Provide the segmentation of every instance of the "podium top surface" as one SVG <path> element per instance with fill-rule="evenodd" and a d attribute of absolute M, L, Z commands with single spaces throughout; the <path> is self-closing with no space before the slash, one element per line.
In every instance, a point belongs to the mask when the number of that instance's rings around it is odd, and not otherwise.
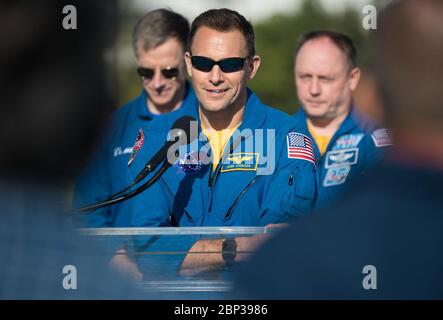
<path fill-rule="evenodd" d="M 82 234 L 89 236 L 114 236 L 137 235 L 255 235 L 269 233 L 275 230 L 277 228 L 267 227 L 149 227 L 145 228 L 82 228 L 77 230 Z"/>

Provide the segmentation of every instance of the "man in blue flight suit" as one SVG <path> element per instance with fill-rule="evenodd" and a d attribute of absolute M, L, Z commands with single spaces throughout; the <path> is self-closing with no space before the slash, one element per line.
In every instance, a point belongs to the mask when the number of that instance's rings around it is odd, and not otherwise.
<path fill-rule="evenodd" d="M 356 65 L 356 51 L 351 39 L 343 34 L 331 31 L 313 31 L 305 34 L 301 37 L 295 57 L 295 81 L 298 97 L 302 104 L 302 108 L 295 115 L 295 123 L 298 129 L 307 131 L 314 142 L 314 148 L 317 161 L 317 182 L 318 196 L 316 204 L 317 208 L 325 207 L 338 199 L 353 177 L 363 174 L 365 170 L 379 160 L 386 146 L 391 145 L 389 130 L 377 128 L 375 124 L 358 110 L 353 103 L 352 93 L 357 87 L 360 76 L 360 70 Z"/>
<path fill-rule="evenodd" d="M 149 212 L 147 202 L 152 196 L 139 196 L 125 206 L 125 210 L 130 212 L 137 226 L 160 225 L 170 221 L 179 226 L 261 226 L 289 221 L 293 217 L 311 211 L 315 195 L 315 160 L 311 141 L 306 135 L 293 131 L 292 117 L 262 104 L 256 95 L 247 89 L 247 81 L 253 78 L 260 65 L 260 57 L 255 54 L 253 27 L 242 15 L 228 9 L 206 11 L 192 22 L 185 61 L 198 100 L 190 114 L 199 120 L 195 128 L 199 137 L 188 146 L 178 147 L 178 159 L 160 180 L 164 201 L 169 206 L 163 214 Z M 137 157 L 130 166 L 128 183 L 137 176 L 156 148 L 141 148 Z M 203 246 L 204 250 L 221 251 L 223 239 L 197 241 L 191 251 Z M 209 256 L 190 258 L 192 254 L 185 259 L 184 269 L 200 264 L 206 265 L 203 260 Z M 166 139 L 166 133 L 159 133 L 160 138 L 152 140 L 163 143 Z M 153 137 L 160 132 L 156 127 L 146 133 Z M 244 242 L 239 240 L 235 245 L 241 250 Z M 215 257 L 222 262 L 222 256 Z"/>
<path fill-rule="evenodd" d="M 160 183 L 169 207 L 166 215 L 161 218 L 165 221 L 174 220 L 177 225 L 184 226 L 265 225 L 269 223 L 287 222 L 292 216 L 310 212 L 315 193 L 313 152 L 308 138 L 300 133 L 292 132 L 292 119 L 285 114 L 262 104 L 256 95 L 247 89 L 246 82 L 253 78 L 260 64 L 260 57 L 255 55 L 252 26 L 238 13 L 228 10 L 210 10 L 199 16 L 192 24 L 185 60 L 198 100 L 194 106 L 187 107 L 187 114 L 199 119 L 194 129 L 198 131 L 198 138 L 190 144 L 178 148 L 179 158 L 162 177 Z M 166 139 L 167 131 L 157 127 L 146 130 L 146 135 L 153 136 L 150 148 L 141 148 L 136 159 L 129 166 L 130 177 L 127 183 L 131 182 Z M 155 221 L 146 222 L 150 219 L 142 207 L 145 201 L 142 194 L 130 209 L 134 221 L 140 221 L 137 226 L 156 225 Z M 221 27 L 216 23 L 227 21 L 225 26 Z M 146 217 L 146 221 L 134 217 Z"/>
<path fill-rule="evenodd" d="M 186 80 L 186 71 L 183 56 L 189 31 L 189 23 L 183 16 L 163 8 L 148 13 L 140 19 L 134 27 L 133 36 L 133 48 L 137 64 L 137 71 L 142 80 L 143 89 L 139 97 L 115 111 L 111 118 L 108 131 L 97 151 L 94 159 L 77 182 L 74 197 L 74 207 L 79 207 L 101 201 L 126 187 L 126 171 L 131 161 L 136 157 L 137 149 L 133 150 L 134 142 L 137 136 L 138 146 L 150 144 L 150 137 L 145 135 L 144 129 L 154 125 L 152 120 L 162 115 L 175 112 L 183 106 L 191 103 L 196 99 L 192 88 Z M 126 214 L 117 215 L 116 207 L 107 207 L 88 214 L 86 223 L 88 227 L 118 227 L 131 226 Z M 157 125 L 161 125 L 160 120 Z"/>

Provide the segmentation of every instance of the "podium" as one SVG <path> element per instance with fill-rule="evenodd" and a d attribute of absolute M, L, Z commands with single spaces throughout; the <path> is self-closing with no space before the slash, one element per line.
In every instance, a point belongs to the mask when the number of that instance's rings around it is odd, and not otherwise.
<path fill-rule="evenodd" d="M 211 266 L 203 267 L 204 271 L 196 272 L 190 275 L 183 273 L 182 264 L 189 250 L 196 241 L 207 239 L 223 239 L 239 237 L 249 237 L 273 232 L 274 228 L 260 227 L 157 227 L 153 228 L 98 228 L 78 229 L 85 236 L 94 238 L 101 248 L 107 252 L 112 253 L 124 247 L 129 258 L 134 261 L 140 271 L 143 275 L 143 279 L 139 285 L 145 290 L 155 293 L 170 295 L 178 299 L 222 299 L 228 296 L 231 291 L 236 267 L 235 263 L 231 265 L 222 264 L 218 267 Z M 221 248 L 216 251 L 204 251 L 192 253 L 194 257 L 198 255 L 212 255 L 221 258 Z M 252 250 L 248 252 L 243 251 L 242 254 L 253 254 Z"/>

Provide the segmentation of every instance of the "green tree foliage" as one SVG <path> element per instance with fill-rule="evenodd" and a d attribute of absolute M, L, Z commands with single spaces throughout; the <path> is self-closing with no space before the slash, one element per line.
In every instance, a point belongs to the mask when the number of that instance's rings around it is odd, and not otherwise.
<path fill-rule="evenodd" d="M 367 31 L 361 27 L 362 15 L 361 10 L 350 9 L 334 14 L 325 10 L 317 0 L 305 0 L 299 10 L 282 15 L 276 15 L 271 18 L 259 23 L 253 22 L 256 34 L 256 46 L 257 52 L 262 58 L 262 64 L 256 76 L 248 85 L 257 93 L 264 103 L 285 111 L 291 114 L 295 112 L 297 105 L 293 73 L 293 56 L 299 36 L 305 32 L 320 29 L 329 29 L 344 32 L 352 38 L 357 48 L 359 64 L 363 66 L 367 65 L 367 55 L 366 45 Z M 117 81 L 117 95 L 118 104 L 122 105 L 137 96 L 141 89 L 141 83 L 135 71 L 136 65 L 131 52 L 131 39 L 132 29 L 136 21 L 143 13 L 137 12 L 127 1 L 121 1 L 120 10 L 120 25 L 117 43 L 118 50 L 114 52 L 112 62 Z M 244 12 L 247 16 L 247 7 Z"/>

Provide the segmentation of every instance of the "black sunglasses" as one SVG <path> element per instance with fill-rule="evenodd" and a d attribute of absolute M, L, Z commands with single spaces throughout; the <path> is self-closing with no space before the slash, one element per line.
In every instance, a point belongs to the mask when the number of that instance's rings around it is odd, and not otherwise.
<path fill-rule="evenodd" d="M 223 72 L 228 73 L 240 71 L 242 69 L 247 58 L 235 57 L 227 58 L 217 61 L 215 61 L 209 58 L 201 56 L 192 56 L 191 59 L 192 66 L 196 69 L 203 72 L 210 72 L 215 65 L 218 65 Z"/>
<path fill-rule="evenodd" d="M 175 80 L 178 76 L 179 72 L 178 68 L 167 67 L 167 68 L 161 70 L 162 75 L 167 79 L 171 79 Z M 155 73 L 155 70 L 149 68 L 145 68 L 139 67 L 137 70 L 138 75 L 145 78 L 149 80 L 152 79 Z"/>

